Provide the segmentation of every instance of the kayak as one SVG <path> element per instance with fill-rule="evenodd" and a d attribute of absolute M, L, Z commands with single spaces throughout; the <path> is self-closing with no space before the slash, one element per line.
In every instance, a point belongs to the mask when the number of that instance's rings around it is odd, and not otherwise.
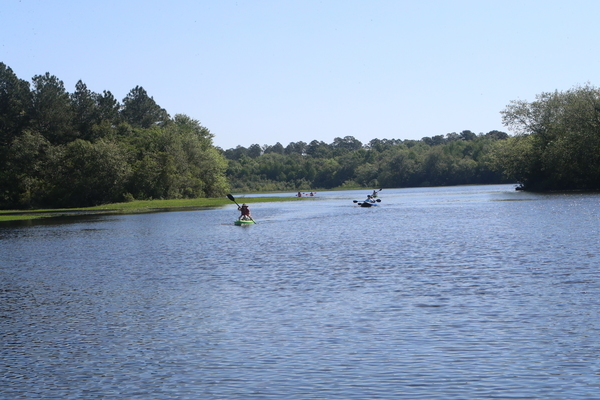
<path fill-rule="evenodd" d="M 233 223 L 238 226 L 243 226 L 247 225 L 254 224 L 254 221 L 252 220 L 237 220 Z"/>
<path fill-rule="evenodd" d="M 372 199 L 368 199 L 362 202 L 355 200 L 353 202 L 358 204 L 361 207 L 369 207 L 376 206 L 376 204 L 382 201 L 379 199 L 374 199 L 370 198 Z"/>
<path fill-rule="evenodd" d="M 378 203 L 366 202 L 362 202 L 357 204 L 361 207 L 370 207 L 378 205 L 376 204 Z"/>

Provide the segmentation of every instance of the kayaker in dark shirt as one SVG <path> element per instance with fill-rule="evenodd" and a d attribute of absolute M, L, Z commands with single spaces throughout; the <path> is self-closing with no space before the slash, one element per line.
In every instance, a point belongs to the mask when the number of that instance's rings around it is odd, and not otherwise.
<path fill-rule="evenodd" d="M 245 202 L 241 207 L 238 208 L 238 209 L 241 213 L 239 220 L 249 220 L 253 219 L 251 217 L 250 210 Z"/>

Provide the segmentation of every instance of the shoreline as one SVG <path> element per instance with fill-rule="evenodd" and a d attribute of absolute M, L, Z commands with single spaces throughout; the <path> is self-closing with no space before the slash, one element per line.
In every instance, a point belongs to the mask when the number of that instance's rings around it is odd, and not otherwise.
<path fill-rule="evenodd" d="M 227 197 L 222 198 L 175 199 L 171 200 L 144 200 L 120 203 L 113 203 L 99 206 L 80 208 L 48 209 L 20 210 L 0 210 L 0 222 L 34 220 L 69 216 L 131 214 L 157 212 L 180 211 L 188 211 L 225 206 L 230 205 L 236 205 L 231 201 Z M 290 197 L 243 197 L 245 203 L 257 203 L 281 201 L 288 201 L 301 200 L 306 198 Z"/>

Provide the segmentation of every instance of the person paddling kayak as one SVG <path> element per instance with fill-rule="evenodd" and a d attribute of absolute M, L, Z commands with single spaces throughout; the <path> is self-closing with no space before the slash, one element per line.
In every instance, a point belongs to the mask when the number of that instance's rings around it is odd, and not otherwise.
<path fill-rule="evenodd" d="M 241 213 L 241 214 L 239 218 L 241 220 L 252 220 L 251 214 L 249 209 L 246 203 L 243 203 L 242 206 L 238 207 L 238 209 Z"/>

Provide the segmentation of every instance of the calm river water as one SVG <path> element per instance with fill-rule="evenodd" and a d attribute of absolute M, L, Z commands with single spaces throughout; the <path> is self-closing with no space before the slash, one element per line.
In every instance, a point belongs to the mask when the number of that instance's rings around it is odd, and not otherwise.
<path fill-rule="evenodd" d="M 359 208 L 351 200 L 363 200 L 368 191 L 319 192 L 316 197 L 300 201 L 251 204 L 256 225 L 241 227 L 232 225 L 238 214 L 236 205 L 204 210 L 133 215 L 82 217 L 0 225 L 0 399 L 596 399 L 600 397 L 600 194 L 534 194 L 515 191 L 513 185 L 407 189 L 383 189 L 379 207 Z"/>

